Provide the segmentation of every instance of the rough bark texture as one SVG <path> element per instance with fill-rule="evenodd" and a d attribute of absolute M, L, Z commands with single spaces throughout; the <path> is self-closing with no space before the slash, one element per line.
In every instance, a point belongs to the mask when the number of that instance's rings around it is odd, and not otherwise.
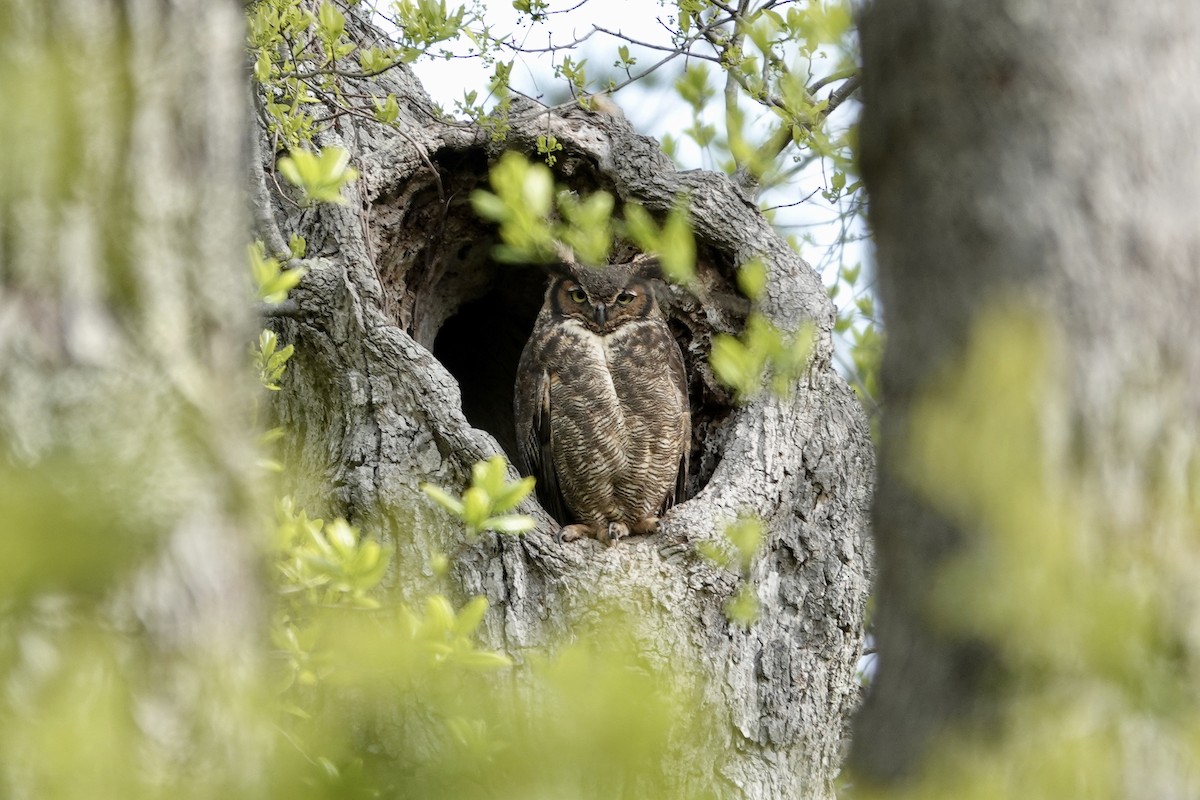
<path fill-rule="evenodd" d="M 261 616 L 254 535 L 259 523 L 249 477 L 254 473 L 253 382 L 244 353 L 253 331 L 251 313 L 230 299 L 247 296 L 243 249 L 245 86 L 240 71 L 241 8 L 235 2 L 99 2 L 6 2 L 0 14 L 0 88 L 9 110 L 0 125 L 0 516 L 6 524 L 0 582 L 4 584 L 5 761 L 21 778 L 6 787 L 19 796 L 51 794 L 48 785 L 70 785 L 79 775 L 39 775 L 37 766 L 56 756 L 37 750 L 36 726 L 55 715 L 39 692 L 83 661 L 72 635 L 93 625 L 92 643 L 116 631 L 141 633 L 119 640 L 123 669 L 105 679 L 105 663 L 87 663 L 98 695 L 130 681 L 130 717 L 139 724 L 139 763 L 102 766 L 123 771 L 128 789 L 147 772 L 225 761 L 230 771 L 198 779 L 196 787 L 236 777 L 251 755 L 236 705 L 249 687 Z M 114 748 L 136 745 L 116 731 Z"/>
<path fill-rule="evenodd" d="M 451 551 L 463 595 L 485 594 L 493 606 L 485 623 L 485 642 L 521 660 L 531 651 L 554 649 L 607 609 L 635 619 L 643 650 L 659 664 L 695 664 L 702 675 L 716 763 L 685 753 L 677 766 L 685 794 L 767 798 L 828 798 L 842 758 L 846 717 L 859 701 L 855 671 L 862 645 L 862 618 L 868 583 L 866 520 L 874 463 L 863 414 L 854 396 L 830 364 L 833 309 L 819 280 L 726 177 L 702 171 L 678 172 L 650 139 L 637 135 L 622 117 L 515 103 L 506 137 L 498 142 L 478 128 L 441 120 L 408 70 L 398 69 L 366 90 L 396 93 L 402 111 L 398 131 L 344 116 L 318 143 L 347 147 L 362 174 L 346 206 L 299 210 L 277 193 L 271 153 L 264 147 L 258 173 L 261 234 L 277 250 L 293 232 L 307 237 L 310 271 L 293 295 L 299 308 L 278 326 L 297 348 L 277 409 L 290 432 L 289 460 L 313 480 L 312 495 L 332 495 L 334 510 L 396 538 L 400 566 L 423 566 L 434 549 Z M 497 234 L 471 212 L 469 193 L 486 185 L 488 167 L 507 148 L 535 156 L 537 136 L 548 132 L 565 145 L 554 168 L 558 180 L 581 194 L 600 188 L 665 215 L 680 194 L 689 194 L 700 248 L 701 300 L 673 289 L 666 305 L 689 367 L 695 424 L 693 498 L 666 517 L 665 535 L 606 549 L 593 542 L 555 543 L 553 522 L 531 502 L 540 529 L 522 537 L 485 536 L 478 544 L 447 536 L 448 518 L 418 490 L 423 480 L 461 491 L 474 461 L 505 451 L 512 440 L 511 395 L 518 355 L 541 303 L 544 273 L 490 261 Z M 732 286 L 735 266 L 760 254 L 772 268 L 763 309 L 782 329 L 815 320 L 818 334 L 811 368 L 786 400 L 766 396 L 737 409 L 705 365 L 712 333 L 737 329 L 748 308 Z M 669 541 L 710 539 L 742 511 L 760 514 L 770 532 L 751 573 L 762 607 L 761 619 L 746 631 L 730 624 L 721 610 L 739 579 L 700 561 L 691 545 L 670 548 Z"/>
<path fill-rule="evenodd" d="M 1193 127 L 1200 116 L 1200 5 L 1188 2 L 1032 3 L 878 0 L 863 15 L 864 83 L 862 162 L 878 249 L 881 300 L 887 314 L 888 343 L 883 374 L 885 404 L 880 481 L 874 518 L 880 558 L 878 637 L 881 664 L 876 684 L 856 727 L 855 763 L 864 776 L 885 782 L 917 774 L 935 736 L 988 721 L 1003 702 L 1005 666 L 987 645 L 936 627 L 930 613 L 936 576 L 962 545 L 982 534 L 955 526 L 916 495 L 901 473 L 913 403 L 957 356 L 982 311 L 1001 302 L 1018 302 L 1043 313 L 1059 334 L 1064 397 L 1047 399 L 1039 424 L 1062 439 L 1095 506 L 1094 546 L 1104 548 L 1105 537 L 1143 530 L 1166 486 L 1187 496 L 1188 457 L 1163 470 L 1164 453 L 1195 453 L 1200 373 L 1200 229 L 1195 220 L 1195 198 L 1200 195 L 1200 156 Z M 1134 774 L 1150 778 L 1157 766 L 1137 765 L 1138 734 L 1128 744 Z M 1164 772 L 1125 796 L 1147 796 L 1172 779 Z"/>

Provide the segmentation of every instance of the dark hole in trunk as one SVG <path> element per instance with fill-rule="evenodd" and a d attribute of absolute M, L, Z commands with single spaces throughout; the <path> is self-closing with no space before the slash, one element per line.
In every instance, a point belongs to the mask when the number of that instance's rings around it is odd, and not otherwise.
<path fill-rule="evenodd" d="M 498 265 L 493 267 L 495 278 L 486 294 L 464 304 L 443 324 L 434 341 L 433 354 L 459 381 L 462 395 L 463 413 L 472 426 L 485 430 L 494 435 L 512 462 L 515 458 L 515 439 L 513 417 L 513 392 L 519 358 L 541 304 L 546 281 L 546 273 L 535 267 Z"/>

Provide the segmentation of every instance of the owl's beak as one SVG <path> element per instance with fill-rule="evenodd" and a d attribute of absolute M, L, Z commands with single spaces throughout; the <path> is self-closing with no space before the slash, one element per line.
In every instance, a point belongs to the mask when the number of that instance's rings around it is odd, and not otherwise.
<path fill-rule="evenodd" d="M 607 309 L 605 304 L 599 303 L 594 306 L 594 317 L 598 326 L 603 327 L 605 326 L 607 318 Z"/>

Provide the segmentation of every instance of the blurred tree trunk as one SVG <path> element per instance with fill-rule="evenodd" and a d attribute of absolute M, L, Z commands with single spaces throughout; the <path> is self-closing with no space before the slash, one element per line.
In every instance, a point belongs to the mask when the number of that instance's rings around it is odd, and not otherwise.
<path fill-rule="evenodd" d="M 1056 796 L 1197 797 L 1196 755 L 1184 743 L 1197 720 L 1192 692 L 1173 695 L 1178 680 L 1196 680 L 1197 426 L 1200 408 L 1200 227 L 1195 220 L 1200 174 L 1195 122 L 1200 118 L 1200 5 L 1190 2 L 1027 3 L 877 0 L 862 15 L 865 90 L 860 153 L 878 251 L 880 292 L 889 334 L 883 369 L 885 408 L 874 525 L 879 550 L 878 677 L 856 727 L 854 761 L 860 780 L 885 785 L 929 776 L 948 744 L 1025 738 L 1029 763 L 1008 765 L 1012 774 L 1057 763 L 1068 777 Z M 1062 713 L 1049 743 L 1016 710 L 1061 678 L 1060 689 L 1108 709 L 1081 740 L 1110 747 L 1092 762 L 1080 761 L 1072 713 Z M 922 442 L 931 397 L 945 420 L 972 420 L 954 437 Z M 932 489 L 916 462 L 944 470 L 944 481 Z M 1110 770 L 1117 774 L 1102 792 L 1082 789 Z M 1150 695 L 1175 707 L 1175 723 L 1159 715 Z M 1105 635 L 1121 642 L 1105 659 L 1096 655 Z M 973 563 L 970 583 L 951 578 L 964 563 Z M 981 765 L 1003 772 L 998 748 Z M 1000 556 L 1020 543 L 1020 559 Z"/>
<path fill-rule="evenodd" d="M 316 142 L 348 148 L 362 176 L 343 206 L 299 207 L 281 193 L 274 175 L 275 144 L 260 117 L 259 235 L 275 253 L 296 233 L 306 237 L 308 274 L 293 294 L 297 307 L 276 326 L 297 349 L 276 406 L 285 428 L 288 467 L 310 480 L 307 505 L 322 497 L 326 509 L 396 541 L 402 593 L 418 596 L 435 584 L 427 565 L 433 553 L 450 553 L 458 592 L 490 599 L 484 641 L 522 662 L 533 653 L 551 651 L 608 618 L 631 620 L 642 651 L 677 681 L 698 683 L 708 740 L 662 768 L 677 775 L 682 797 L 828 798 L 841 764 L 847 716 L 858 704 L 857 672 L 868 578 L 867 512 L 874 465 L 864 416 L 853 394 L 831 365 L 833 309 L 818 278 L 724 175 L 677 171 L 653 141 L 637 135 L 620 116 L 515 103 L 503 136 L 440 117 L 407 68 L 397 68 L 375 83 L 347 83 L 356 92 L 397 95 L 401 117 L 394 128 L 345 114 Z M 563 144 L 554 168 L 557 180 L 583 195 L 600 187 L 663 216 L 683 193 L 690 195 L 700 251 L 701 300 L 674 288 L 666 303 L 689 364 L 695 429 L 693 498 L 668 515 L 665 535 L 605 549 L 592 542 L 556 544 L 554 523 L 532 502 L 524 509 L 539 519 L 539 530 L 521 537 L 486 535 L 472 544 L 418 488 L 425 480 L 461 493 L 473 462 L 504 451 L 512 440 L 511 401 L 517 358 L 542 300 L 545 274 L 531 266 L 497 264 L 490 258 L 497 232 L 473 214 L 470 191 L 487 186 L 488 168 L 506 148 L 535 158 L 537 136 L 550 134 Z M 772 271 L 762 310 L 785 331 L 813 319 L 817 330 L 812 367 L 786 398 L 765 395 L 739 408 L 706 367 L 712 334 L 739 328 L 749 307 L 735 289 L 735 268 L 760 254 Z M 694 542 L 721 537 L 724 525 L 743 513 L 757 514 L 765 521 L 766 540 L 750 571 L 763 613 L 747 630 L 730 623 L 723 610 L 740 579 L 697 558 Z"/>
<path fill-rule="evenodd" d="M 249 787 L 257 727 L 244 725 L 261 631 L 255 537 L 261 521 L 254 485 L 253 382 L 246 353 L 252 335 L 244 241 L 245 84 L 241 74 L 242 5 L 229 0 L 175 1 L 11 0 L 0 5 L 0 92 L 7 110 L 0 120 L 0 521 L 0 593 L 6 617 L 0 647 L 4 679 L 0 752 L 6 796 L 64 796 L 86 785 L 93 796 L 136 796 L 145 779 L 161 793 L 178 777 L 183 793 Z"/>

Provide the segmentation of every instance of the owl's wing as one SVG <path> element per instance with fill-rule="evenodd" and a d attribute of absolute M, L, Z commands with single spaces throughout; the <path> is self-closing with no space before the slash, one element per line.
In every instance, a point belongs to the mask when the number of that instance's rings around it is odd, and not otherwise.
<path fill-rule="evenodd" d="M 683 451 L 681 455 L 675 485 L 666 498 L 664 504 L 664 511 L 686 500 L 686 490 L 689 474 L 690 448 L 690 413 L 689 415 L 689 423 L 685 428 L 685 437 L 683 443 Z"/>
<path fill-rule="evenodd" d="M 560 523 L 568 518 L 551 452 L 551 379 L 548 371 L 537 365 L 521 364 L 515 404 L 519 466 L 523 474 L 536 478 L 536 492 L 541 505 Z"/>
<path fill-rule="evenodd" d="M 668 352 L 668 365 L 671 382 L 678 393 L 684 413 L 683 428 L 679 447 L 680 453 L 675 485 L 665 498 L 663 512 L 677 504 L 686 500 L 686 488 L 688 480 L 691 445 L 691 420 L 687 378 L 681 352 L 678 345 L 668 332 L 671 346 L 667 348 Z"/>

